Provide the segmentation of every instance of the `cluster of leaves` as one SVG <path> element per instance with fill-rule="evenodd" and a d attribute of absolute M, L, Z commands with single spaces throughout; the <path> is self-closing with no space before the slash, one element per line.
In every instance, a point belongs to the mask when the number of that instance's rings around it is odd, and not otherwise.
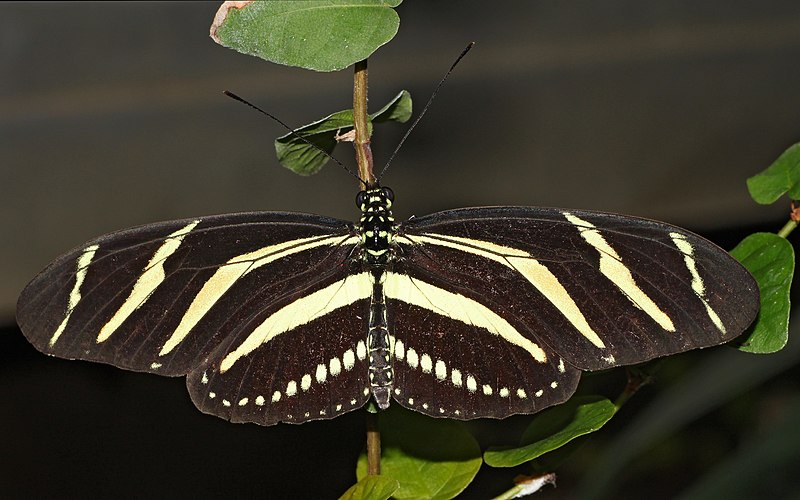
<path fill-rule="evenodd" d="M 224 2 L 211 26 L 211 36 L 217 43 L 245 54 L 252 55 L 275 63 L 323 72 L 338 71 L 364 59 L 394 37 L 399 28 L 399 17 L 394 9 L 402 0 L 368 0 L 364 1 L 342 0 L 297 0 L 292 2 L 270 1 L 246 2 Z M 338 142 L 352 140 L 348 134 L 353 128 L 353 109 L 348 109 L 332 113 L 276 139 L 275 148 L 279 162 L 285 167 L 300 175 L 313 175 L 325 165 Z M 372 124 L 394 121 L 404 123 L 410 118 L 412 110 L 411 96 L 407 91 L 402 91 L 378 111 L 369 115 L 370 135 Z"/>
<path fill-rule="evenodd" d="M 552 470 L 574 450 L 575 446 L 564 446 L 583 435 L 596 431 L 611 419 L 633 390 L 629 388 L 614 403 L 600 396 L 578 397 L 534 416 L 516 446 L 490 449 L 481 455 L 479 444 L 461 422 L 430 419 L 395 406 L 381 414 L 383 450 L 381 475 L 367 475 L 366 454 L 360 458 L 357 468 L 358 482 L 341 497 L 378 499 L 453 498 L 468 486 L 484 463 L 492 467 L 512 467 L 530 463 L 535 474 L 521 481 L 498 498 L 511 498 L 532 492 L 550 479 L 540 473 Z M 393 37 L 400 24 L 395 8 L 401 0 L 309 0 L 290 2 L 225 2 L 212 26 L 212 38 L 222 45 L 281 64 L 320 71 L 339 70 L 366 58 Z M 756 321 L 736 347 L 742 351 L 765 354 L 781 350 L 788 340 L 789 290 L 794 270 L 794 249 L 784 238 L 798 223 L 791 219 L 780 233 L 755 233 L 741 242 L 730 252 L 756 277 L 761 293 L 761 310 Z M 283 165 L 301 175 L 315 174 L 329 158 L 319 150 L 329 154 L 353 127 L 353 110 L 343 110 L 329 115 L 275 140 L 276 154 Z M 800 148 L 800 144 L 792 147 L 762 173 L 747 180 L 754 201 L 764 204 L 774 203 L 786 193 L 793 200 L 800 199 Z M 369 117 L 370 124 L 389 121 L 406 122 L 411 116 L 411 97 L 403 90 L 391 102 Z"/>

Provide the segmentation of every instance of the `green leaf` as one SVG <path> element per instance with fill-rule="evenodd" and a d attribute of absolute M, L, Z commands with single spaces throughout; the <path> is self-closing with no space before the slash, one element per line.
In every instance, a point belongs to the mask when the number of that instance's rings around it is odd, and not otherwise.
<path fill-rule="evenodd" d="M 340 500 L 388 500 L 395 492 L 399 487 L 398 480 L 380 475 L 368 475 L 362 479 L 348 489 L 340 498 Z"/>
<path fill-rule="evenodd" d="M 378 111 L 369 115 L 372 122 L 377 123 L 382 123 L 390 121 L 395 121 L 400 123 L 404 123 L 408 121 L 412 114 L 412 101 L 409 91 L 403 90 L 388 103 Z"/>
<path fill-rule="evenodd" d="M 794 270 L 794 253 L 792 245 L 785 239 L 771 233 L 757 233 L 749 236 L 737 245 L 730 253 L 752 273 L 758 283 L 761 296 L 761 308 L 755 321 L 739 346 L 740 350 L 753 353 L 772 353 L 780 350 L 785 346 L 788 339 L 788 324 L 790 309 L 790 300 L 789 293 Z"/>
<path fill-rule="evenodd" d="M 275 147 L 278 160 L 285 167 L 300 175 L 306 176 L 315 174 L 326 164 L 329 159 L 322 151 L 331 155 L 337 143 L 337 134 L 341 135 L 353 129 L 353 113 L 352 108 L 331 114 L 320 120 L 303 126 L 295 130 L 295 134 L 290 133 L 282 136 L 275 140 Z M 412 103 L 410 95 L 407 91 L 403 90 L 394 97 L 391 101 L 378 111 L 369 115 L 370 136 L 372 123 L 381 123 L 390 121 L 405 122 L 410 118 L 412 110 Z M 298 135 L 316 145 L 319 149 L 312 146 L 298 137 Z"/>
<path fill-rule="evenodd" d="M 274 143 L 278 161 L 285 167 L 300 175 L 307 176 L 315 174 L 328 162 L 329 158 L 325 153 L 331 155 L 337 143 L 336 136 L 342 129 L 353 129 L 353 118 L 352 109 L 334 113 L 318 121 L 303 126 L 295 130 L 297 135 L 290 133 L 277 138 Z M 298 135 L 306 139 L 306 141 L 301 140 Z"/>
<path fill-rule="evenodd" d="M 400 4 L 402 0 L 302 0 L 286 1 L 264 0 L 248 3 L 243 6 L 234 6 L 232 2 L 226 2 L 219 10 L 211 27 L 211 37 L 218 43 L 226 47 L 276 63 L 319 71 L 337 71 L 365 59 L 381 46 L 393 38 L 399 28 L 399 17 L 393 8 Z"/>
<path fill-rule="evenodd" d="M 547 410 L 537 415 L 522 437 L 523 446 L 507 449 L 490 449 L 484 453 L 484 462 L 493 467 L 512 467 L 525 463 L 562 446 L 580 436 L 596 431 L 612 418 L 618 408 L 608 399 L 597 396 L 576 397 L 563 404 Z"/>
<path fill-rule="evenodd" d="M 392 405 L 390 409 L 379 413 L 382 448 L 381 475 L 396 479 L 401 486 L 392 496 L 397 499 L 450 499 L 461 493 L 475 477 L 481 465 L 481 456 L 479 446 L 461 421 L 435 419 Z M 366 456 L 362 454 L 358 461 L 357 476 L 360 479 L 366 476 L 367 468 Z"/>
<path fill-rule="evenodd" d="M 773 203 L 784 194 L 788 193 L 790 198 L 794 200 L 800 199 L 800 142 L 790 147 L 764 171 L 747 179 L 747 184 L 751 197 L 759 204 L 769 204 Z"/>

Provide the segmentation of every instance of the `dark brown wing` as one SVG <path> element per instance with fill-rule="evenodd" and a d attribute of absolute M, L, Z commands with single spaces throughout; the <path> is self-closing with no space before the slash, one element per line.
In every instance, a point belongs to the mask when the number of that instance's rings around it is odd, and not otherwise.
<path fill-rule="evenodd" d="M 352 227 L 343 221 L 302 214 L 276 213 L 242 213 L 152 224 L 101 236 L 58 258 L 25 288 L 18 302 L 17 319 L 28 340 L 42 352 L 59 357 L 97 361 L 128 369 L 172 376 L 189 374 L 188 383 L 194 400 L 203 411 L 238 421 L 252 421 L 264 424 L 328 417 L 364 404 L 365 360 L 357 356 L 334 377 L 329 363 L 355 349 L 364 336 L 363 316 L 369 308 L 365 297 L 356 297 L 326 316 L 298 325 L 249 351 L 226 374 L 219 373 L 218 364 L 270 316 L 303 296 L 345 280 L 351 271 L 351 255 L 357 243 Z M 292 380 L 306 397 L 293 397 L 286 388 Z M 323 383 L 336 379 L 338 391 L 331 395 Z M 317 376 L 317 365 L 328 363 L 325 380 Z M 304 375 L 314 377 L 314 384 L 304 387 Z M 278 401 L 271 401 L 277 390 L 285 395 Z M 263 405 L 260 395 L 273 405 Z"/>
<path fill-rule="evenodd" d="M 592 370 L 641 362 L 660 356 L 725 343 L 741 334 L 755 318 L 759 305 L 759 290 L 753 277 L 729 254 L 707 240 L 678 227 L 644 219 L 597 212 L 540 208 L 499 207 L 452 210 L 410 220 L 400 228 L 399 251 L 409 275 L 425 280 L 447 280 L 443 286 L 460 290 L 467 296 L 486 305 L 517 325 L 522 333 L 581 370 Z"/>

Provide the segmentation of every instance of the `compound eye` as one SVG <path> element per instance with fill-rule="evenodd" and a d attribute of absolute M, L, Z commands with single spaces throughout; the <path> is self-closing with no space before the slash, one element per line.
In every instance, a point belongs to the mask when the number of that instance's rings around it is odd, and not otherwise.
<path fill-rule="evenodd" d="M 365 191 L 361 191 L 357 194 L 356 199 L 356 205 L 360 208 L 364 206 L 366 202 L 366 196 L 367 196 Z"/>
<path fill-rule="evenodd" d="M 391 188 L 387 187 L 382 187 L 381 189 L 383 194 L 388 200 L 393 202 L 394 200 L 394 194 Z"/>

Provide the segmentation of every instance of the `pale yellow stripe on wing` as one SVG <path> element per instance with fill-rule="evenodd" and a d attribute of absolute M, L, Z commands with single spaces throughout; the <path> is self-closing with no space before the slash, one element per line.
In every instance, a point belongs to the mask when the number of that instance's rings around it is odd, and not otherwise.
<path fill-rule="evenodd" d="M 676 232 L 671 232 L 670 236 L 673 242 L 678 249 L 684 256 L 684 262 L 692 278 L 692 289 L 705 306 L 708 316 L 721 333 L 726 333 L 726 329 L 720 318 L 707 301 L 705 295 L 705 285 L 697 269 L 693 246 L 689 242 L 683 234 Z"/>
<path fill-rule="evenodd" d="M 69 320 L 74 309 L 80 301 L 81 297 L 80 289 L 82 285 L 91 262 L 98 248 L 98 245 L 91 245 L 83 250 L 77 262 L 75 279 L 75 283 L 69 295 L 66 313 L 64 318 L 52 336 L 49 342 L 50 347 L 53 347 L 63 332 Z"/>
<path fill-rule="evenodd" d="M 451 248 L 476 255 L 493 260 L 510 267 L 505 257 L 509 256 L 520 257 L 531 257 L 528 253 L 522 250 L 517 249 L 482 240 L 432 233 L 428 233 L 417 236 L 410 237 L 405 235 L 405 239 L 413 243 L 424 243 L 437 245 Z"/>
<path fill-rule="evenodd" d="M 701 297 L 705 295 L 705 285 L 696 267 L 693 248 L 683 234 L 671 231 L 670 236 L 673 242 L 678 249 L 684 256 L 684 262 L 692 277 L 692 283 L 691 285 L 694 292 Z"/>
<path fill-rule="evenodd" d="M 179 248 L 185 236 L 199 224 L 201 220 L 195 220 L 184 227 L 168 235 L 163 243 L 155 253 L 134 285 L 129 296 L 110 320 L 100 330 L 96 342 L 100 343 L 108 339 L 125 320 L 148 299 L 153 292 L 165 279 L 164 262 L 170 256 Z"/>
<path fill-rule="evenodd" d="M 581 237 L 589 244 L 597 250 L 600 256 L 599 266 L 600 272 L 616 285 L 628 298 L 635 305 L 648 315 L 665 330 L 675 332 L 675 327 L 671 320 L 658 306 L 636 283 L 629 269 L 622 263 L 621 258 L 600 233 L 594 225 L 568 212 L 564 212 L 565 218 L 579 229 Z"/>
<path fill-rule="evenodd" d="M 404 274 L 388 273 L 384 286 L 384 292 L 386 297 L 429 310 L 437 314 L 471 325 L 483 328 L 513 344 L 525 349 L 537 361 L 543 363 L 547 361 L 546 353 L 536 344 L 520 334 L 515 328 L 504 319 L 485 306 L 471 299 L 459 294 L 448 291 L 417 279 L 413 279 Z"/>
<path fill-rule="evenodd" d="M 269 246 L 231 258 L 227 263 L 221 266 L 203 286 L 184 314 L 179 324 L 159 352 L 159 357 L 169 353 L 182 342 L 191 330 L 238 279 L 253 270 L 282 258 L 317 247 L 327 245 L 339 245 L 357 241 L 357 237 L 347 238 L 343 240 L 341 236 L 327 237 L 314 236 L 284 242 Z"/>
<path fill-rule="evenodd" d="M 372 281 L 368 272 L 352 275 L 303 297 L 285 306 L 271 315 L 257 327 L 253 331 L 237 348 L 226 355 L 221 362 L 219 370 L 223 373 L 230 369 L 237 361 L 278 336 L 341 308 L 370 297 L 372 290 Z"/>
<path fill-rule="evenodd" d="M 486 241 L 454 236 L 430 233 L 426 235 L 415 236 L 407 239 L 412 242 L 419 242 L 447 247 L 493 260 L 517 271 L 551 302 L 572 325 L 590 342 L 598 348 L 605 348 L 605 344 L 589 324 L 585 317 L 575 302 L 554 274 L 545 266 L 530 256 L 527 252 L 514 248 L 500 245 Z"/>
<path fill-rule="evenodd" d="M 522 258 L 510 257 L 509 259 L 515 268 L 533 284 L 567 319 L 588 341 L 598 348 L 606 348 L 605 344 L 589 324 L 575 302 L 553 273 L 548 268 L 532 258 Z"/>

